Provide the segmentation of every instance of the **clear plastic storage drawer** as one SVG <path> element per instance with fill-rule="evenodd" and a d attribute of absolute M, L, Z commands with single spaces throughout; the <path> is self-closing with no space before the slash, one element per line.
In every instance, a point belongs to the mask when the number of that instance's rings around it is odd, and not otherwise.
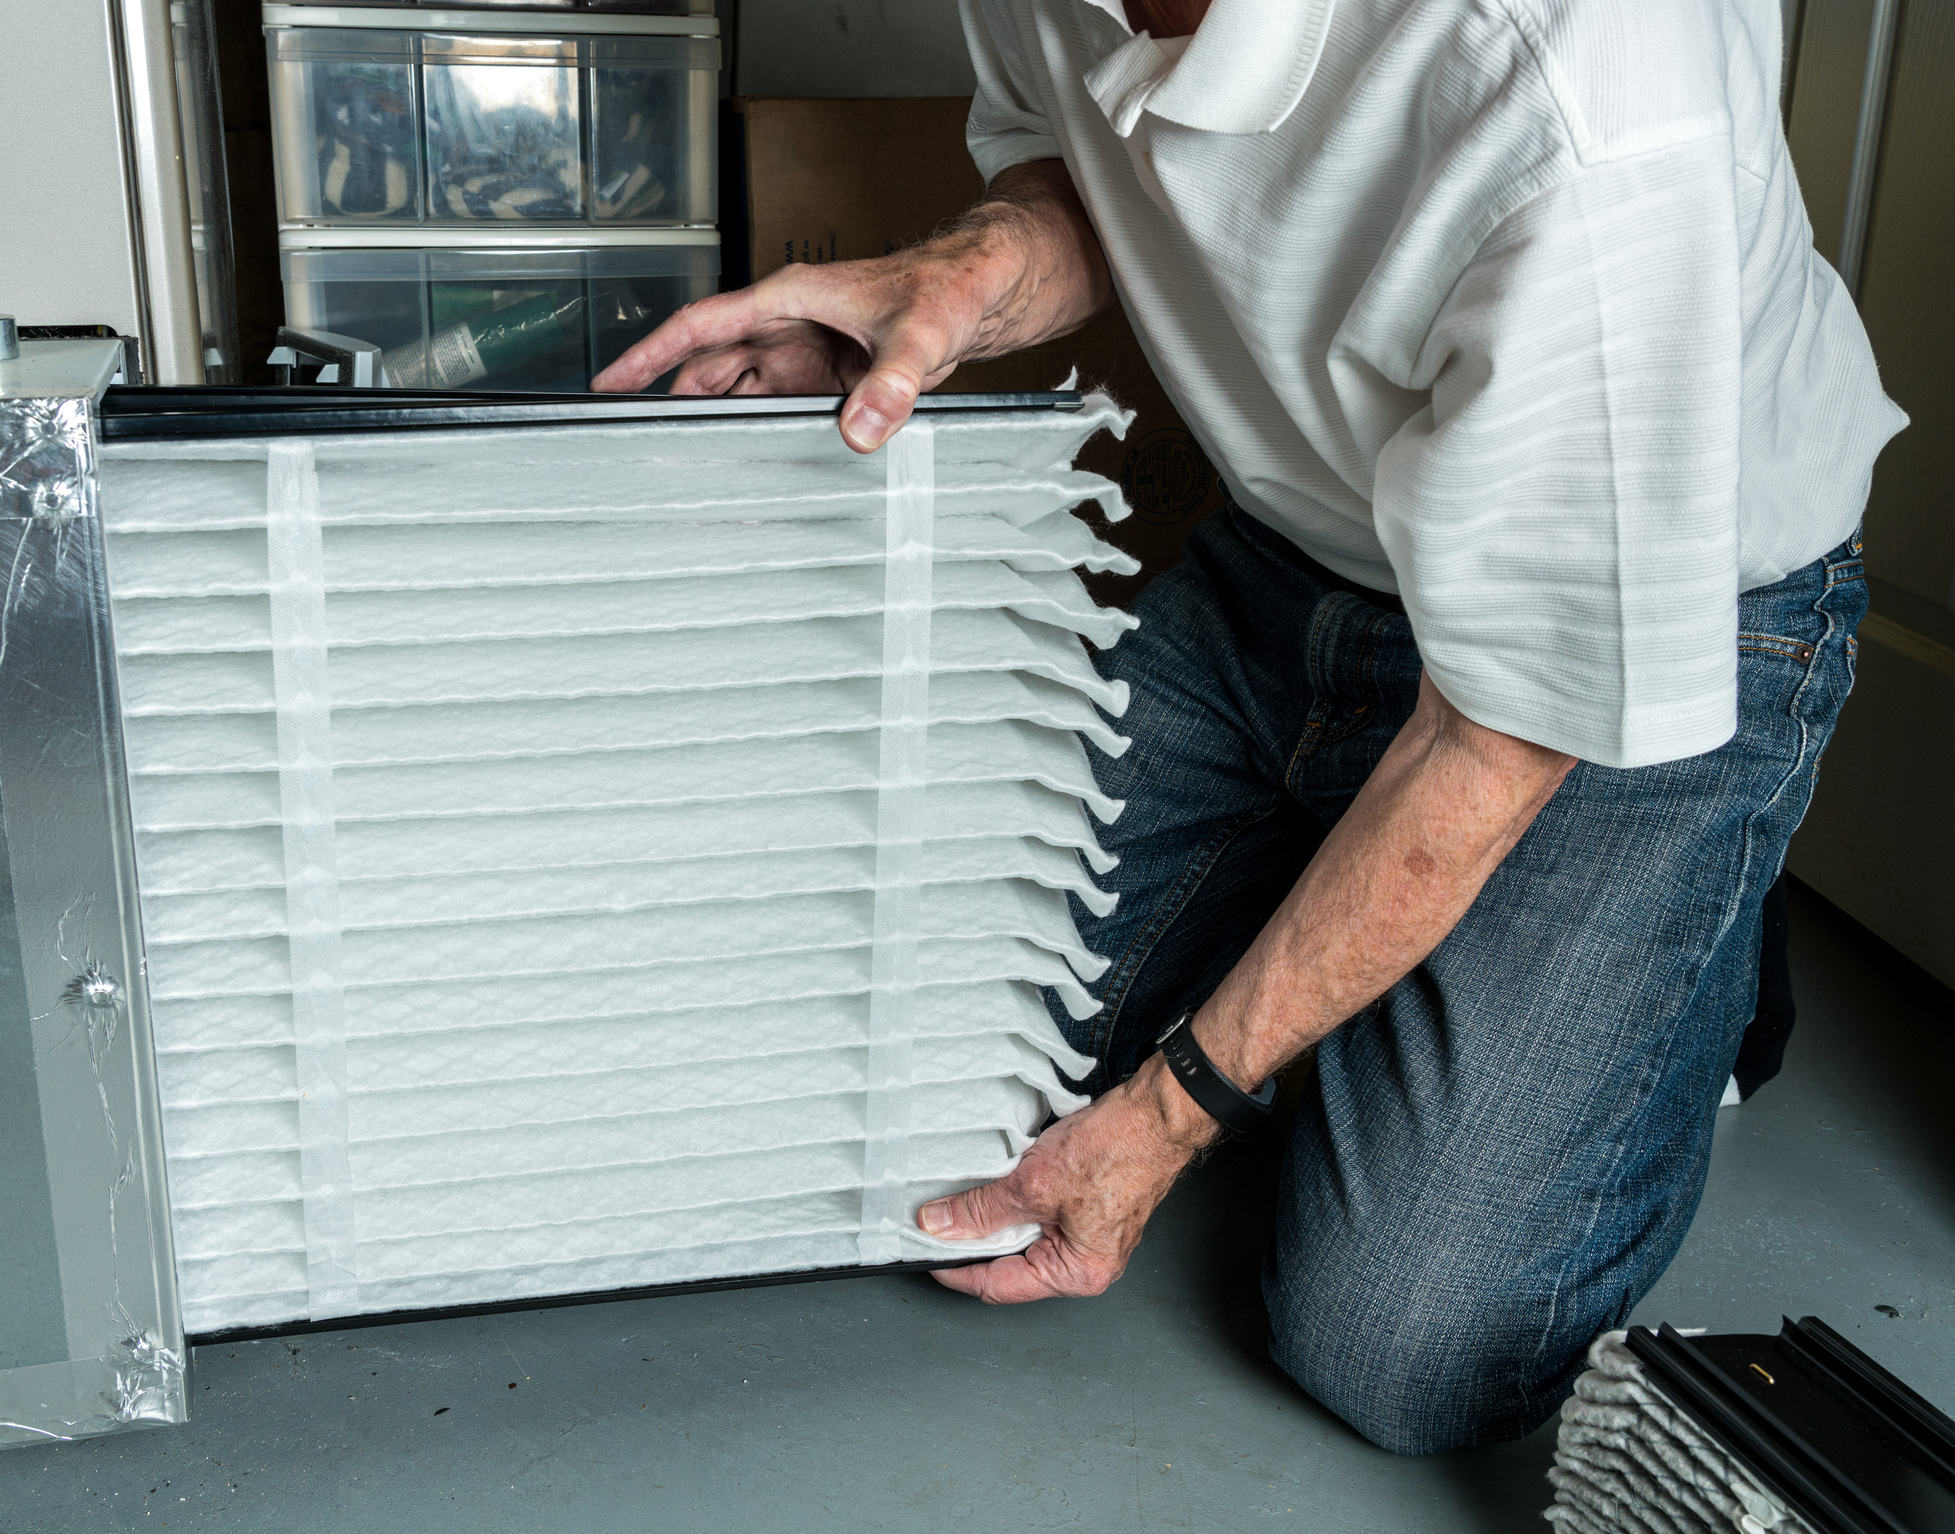
<path fill-rule="evenodd" d="M 300 331 L 327 331 L 379 345 L 389 387 L 583 392 L 591 378 L 680 306 L 715 291 L 720 262 L 716 234 L 688 229 L 681 243 L 539 249 L 285 248 L 281 253 L 288 323 Z"/>
<path fill-rule="evenodd" d="M 344 225 L 381 221 L 476 227 L 501 221 L 549 225 L 643 226 L 712 224 L 717 216 L 717 38 L 671 34 L 671 29 L 714 26 L 709 18 L 439 12 L 443 27 L 467 22 L 469 31 L 310 25 L 311 17 L 411 19 L 415 13 L 268 4 L 266 9 L 280 221 L 286 224 Z M 618 33 L 568 31 L 571 24 L 664 29 Z"/>

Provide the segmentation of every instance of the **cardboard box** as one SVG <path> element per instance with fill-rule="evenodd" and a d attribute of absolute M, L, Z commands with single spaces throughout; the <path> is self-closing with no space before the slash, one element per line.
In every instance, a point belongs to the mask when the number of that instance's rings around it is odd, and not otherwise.
<path fill-rule="evenodd" d="M 722 148 L 729 162 L 742 168 L 723 198 L 723 234 L 744 248 L 746 274 L 757 279 L 792 262 L 824 262 L 880 256 L 925 240 L 979 199 L 984 186 L 965 146 L 966 99 L 736 98 L 729 103 Z M 1092 507 L 1084 509 L 1105 537 L 1143 561 L 1137 578 L 1094 577 L 1095 597 L 1104 602 L 1127 604 L 1150 576 L 1177 563 L 1189 529 L 1222 504 L 1218 475 L 1161 388 L 1117 303 L 1074 334 L 1007 357 L 959 367 L 941 387 L 942 392 L 1054 388 L 1076 367 L 1082 387 L 1104 387 L 1137 415 L 1124 444 L 1105 436 L 1087 445 L 1079 465 L 1120 482 L 1136 515 L 1108 528 Z"/>

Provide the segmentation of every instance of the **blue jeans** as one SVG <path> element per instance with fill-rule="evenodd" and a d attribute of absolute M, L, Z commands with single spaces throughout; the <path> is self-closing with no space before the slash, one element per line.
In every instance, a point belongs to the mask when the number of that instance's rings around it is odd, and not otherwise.
<path fill-rule="evenodd" d="M 1723 748 L 1695 758 L 1625 771 L 1578 764 L 1448 938 L 1387 994 L 1324 1039 L 1289 1136 L 1264 1284 L 1273 1357 L 1311 1394 L 1380 1446 L 1413 1454 L 1519 1437 L 1545 1420 L 1567 1394 L 1589 1341 L 1623 1321 L 1677 1252 L 1702 1194 L 1717 1105 L 1754 1005 L 1762 897 L 1777 876 L 1853 673 L 1855 630 L 1867 603 L 1858 538 L 1740 603 L 1738 732 Z M 1206 999 L 1267 920 L 1414 708 L 1421 665 L 1408 620 L 1326 580 L 1286 539 L 1230 507 L 1194 533 L 1183 564 L 1151 583 L 1135 606 L 1142 626 L 1099 660 L 1104 671 L 1131 684 L 1127 754 L 1094 761 L 1102 786 L 1127 807 L 1103 839 L 1122 862 L 1104 882 L 1122 898 L 1104 920 L 1073 904 L 1088 944 L 1114 961 L 1095 988 L 1102 1010 L 1083 1022 L 1053 1008 L 1073 1044 L 1101 1061 L 1089 1085 L 1100 1092 L 1136 1069 L 1167 1022 Z"/>

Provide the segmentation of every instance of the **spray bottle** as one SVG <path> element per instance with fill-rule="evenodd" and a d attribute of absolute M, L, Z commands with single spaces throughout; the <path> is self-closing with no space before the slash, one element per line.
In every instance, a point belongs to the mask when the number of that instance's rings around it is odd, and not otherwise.
<path fill-rule="evenodd" d="M 400 388 L 461 389 L 496 372 L 507 371 L 546 354 L 577 336 L 585 299 L 548 293 L 492 310 L 437 330 L 425 343 L 412 343 L 384 352 L 381 360 L 388 386 Z"/>

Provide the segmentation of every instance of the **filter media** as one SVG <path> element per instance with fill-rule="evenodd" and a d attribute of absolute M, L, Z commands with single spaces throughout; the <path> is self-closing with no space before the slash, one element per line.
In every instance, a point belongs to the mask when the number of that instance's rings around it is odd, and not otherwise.
<path fill-rule="evenodd" d="M 1113 645 L 1133 620 L 1094 605 L 1074 570 L 1134 568 L 1072 513 L 1088 497 L 1121 515 L 1116 489 L 1069 466 L 1084 439 L 1124 419 L 1098 396 L 1078 411 L 996 410 L 921 418 L 870 459 L 846 451 L 829 416 L 107 444 L 102 500 L 184 1322 L 192 1334 L 336 1316 L 1018 1249 L 1031 1230 L 949 1248 L 914 1227 L 921 1202 L 1006 1172 L 1087 1067 L 1052 1026 L 1039 986 L 1082 1015 L 1105 960 L 1083 948 L 1068 902 L 1105 911 L 1095 826 L 1120 812 L 1094 785 L 1092 752 L 1119 753 L 1124 691 L 1101 680 L 1084 644 Z"/>

